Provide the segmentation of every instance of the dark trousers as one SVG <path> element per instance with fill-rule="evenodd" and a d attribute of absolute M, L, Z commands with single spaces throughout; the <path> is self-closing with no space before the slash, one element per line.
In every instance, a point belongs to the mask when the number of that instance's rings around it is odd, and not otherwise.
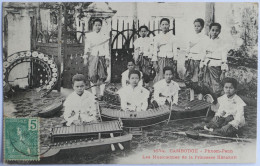
<path fill-rule="evenodd" d="M 234 136 L 238 133 L 238 129 L 235 128 L 231 125 L 228 123 L 230 122 L 235 119 L 234 118 L 232 115 L 230 115 L 226 117 L 215 117 L 217 116 L 213 117 L 213 119 L 206 125 L 208 128 L 212 128 L 214 129 L 214 133 L 213 134 L 225 136 Z"/>

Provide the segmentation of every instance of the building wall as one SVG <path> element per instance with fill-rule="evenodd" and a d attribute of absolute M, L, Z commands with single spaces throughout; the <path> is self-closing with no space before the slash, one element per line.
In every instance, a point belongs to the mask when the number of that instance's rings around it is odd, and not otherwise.
<path fill-rule="evenodd" d="M 27 10 L 23 10 L 22 9 L 21 14 L 9 14 L 7 15 L 8 27 L 8 36 L 7 43 L 8 41 L 8 46 L 7 50 L 8 56 L 20 51 L 24 51 L 32 49 L 31 48 L 31 24 L 29 15 Z M 28 78 L 22 79 L 15 79 L 18 78 L 27 77 L 29 68 L 30 68 L 30 64 L 28 63 L 23 63 L 14 67 L 12 71 L 10 72 L 8 81 L 15 81 L 10 84 L 21 86 L 19 87 L 23 88 L 27 86 L 28 86 Z"/>

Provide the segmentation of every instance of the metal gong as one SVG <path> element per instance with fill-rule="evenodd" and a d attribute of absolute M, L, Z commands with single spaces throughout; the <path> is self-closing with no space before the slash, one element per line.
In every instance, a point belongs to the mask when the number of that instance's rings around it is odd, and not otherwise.
<path fill-rule="evenodd" d="M 8 58 L 3 61 L 3 82 L 4 92 L 7 92 L 11 90 L 13 86 L 12 82 L 14 82 L 17 80 L 26 78 L 28 81 L 28 88 L 34 90 L 42 96 L 40 97 L 46 96 L 55 86 L 57 84 L 58 78 L 59 73 L 58 72 L 57 66 L 52 57 L 53 56 L 46 55 L 37 51 L 21 51 L 8 56 Z M 29 63 L 29 67 L 27 76 L 25 77 L 20 78 L 16 78 L 13 80 L 9 80 L 9 76 L 12 70 L 17 66 L 25 63 Z"/>

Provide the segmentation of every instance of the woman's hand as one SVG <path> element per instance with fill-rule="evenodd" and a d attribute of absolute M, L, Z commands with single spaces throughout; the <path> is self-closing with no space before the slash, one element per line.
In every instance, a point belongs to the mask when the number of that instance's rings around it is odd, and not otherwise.
<path fill-rule="evenodd" d="M 154 68 L 157 73 L 159 72 L 159 67 L 156 61 L 155 63 L 154 61 L 153 66 Z"/>
<path fill-rule="evenodd" d="M 108 59 L 106 59 L 106 67 L 109 68 L 110 64 L 110 60 Z"/>
<path fill-rule="evenodd" d="M 222 71 L 221 75 L 220 76 L 220 82 L 221 80 L 222 82 L 225 77 L 225 71 Z"/>

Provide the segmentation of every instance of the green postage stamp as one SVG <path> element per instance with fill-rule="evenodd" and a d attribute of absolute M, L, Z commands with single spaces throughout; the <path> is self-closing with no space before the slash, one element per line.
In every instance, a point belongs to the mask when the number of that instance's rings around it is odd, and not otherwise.
<path fill-rule="evenodd" d="M 4 160 L 39 160 L 39 119 L 37 118 L 5 118 L 4 121 Z"/>

